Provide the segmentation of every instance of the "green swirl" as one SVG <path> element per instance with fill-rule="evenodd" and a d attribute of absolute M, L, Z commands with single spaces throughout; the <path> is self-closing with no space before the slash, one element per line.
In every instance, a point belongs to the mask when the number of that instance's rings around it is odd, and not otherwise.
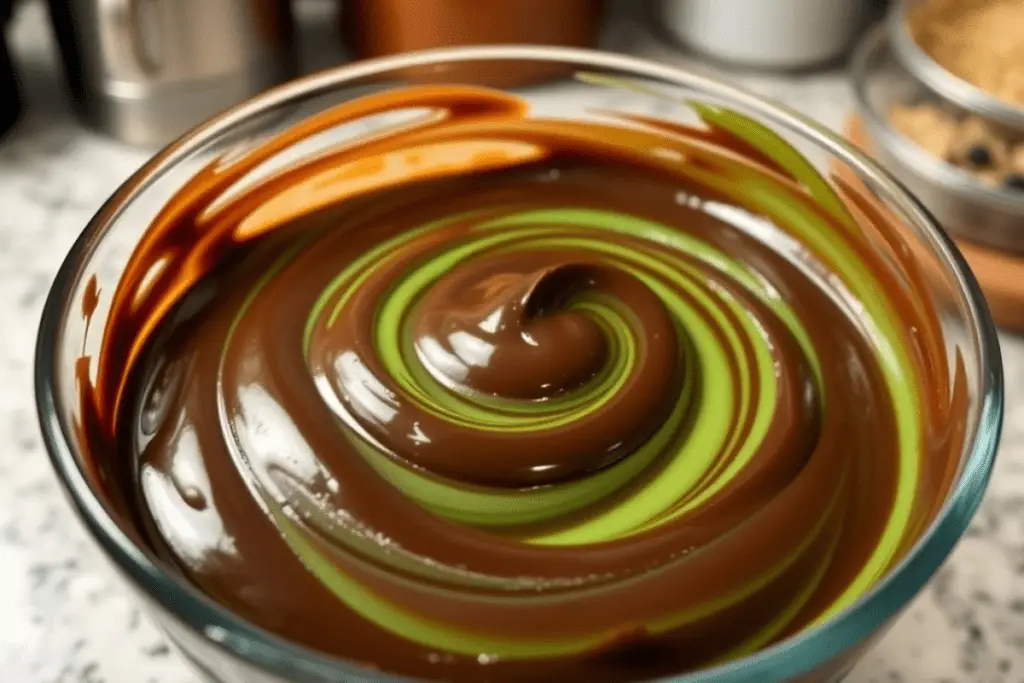
<path fill-rule="evenodd" d="M 607 339 L 610 362 L 586 385 L 544 402 L 525 402 L 449 389 L 429 373 L 417 355 L 411 324 L 424 293 L 461 263 L 496 255 L 558 249 L 587 252 L 595 262 L 636 277 L 659 299 L 675 323 L 682 376 L 670 412 L 651 437 L 628 456 L 589 476 L 565 482 L 514 490 L 468 484 L 409 466 L 339 418 L 339 433 L 376 472 L 429 513 L 465 525 L 498 533 L 536 525 L 544 531 L 526 534 L 520 541 L 537 547 L 566 548 L 604 544 L 640 535 L 697 511 L 744 472 L 763 445 L 775 415 L 779 386 L 771 339 L 757 315 L 733 294 L 734 288 L 757 301 L 793 336 L 812 372 L 821 405 L 830 400 L 819 359 L 809 334 L 793 309 L 759 273 L 709 243 L 671 226 L 608 210 L 565 206 L 541 210 L 491 209 L 454 215 L 405 231 L 371 249 L 338 273 L 307 314 L 302 346 L 307 356 L 315 331 L 345 324 L 345 311 L 355 295 L 391 260 L 415 252 L 418 258 L 390 287 L 373 313 L 373 352 L 406 401 L 435 418 L 468 430 L 512 434 L 562 427 L 583 421 L 616 397 L 633 374 L 644 348 L 638 341 L 639 324 L 627 307 L 598 291 L 581 290 L 565 306 L 592 319 Z M 919 473 L 920 426 L 915 416 L 918 397 L 894 311 L 871 272 L 849 247 L 850 219 L 830 188 L 790 146 L 752 122 L 705 106 L 699 112 L 761 150 L 803 182 L 803 188 L 787 187 L 743 164 L 685 167 L 680 173 L 729 196 L 742 196 L 749 210 L 767 217 L 826 264 L 847 305 L 873 344 L 894 407 L 899 443 L 899 475 L 889 520 L 870 557 L 844 591 L 818 617 L 823 620 L 848 606 L 889 568 L 909 528 Z M 336 547 L 314 537 L 265 491 L 257 491 L 291 549 L 342 602 L 381 628 L 428 647 L 470 655 L 485 653 L 507 658 L 548 657 L 579 652 L 602 644 L 606 633 L 553 639 L 514 639 L 469 632 L 414 614 L 339 569 L 338 556 L 362 572 L 404 585 L 414 579 L 395 577 L 367 558 L 367 546 L 342 527 L 331 538 Z M 742 601 L 790 569 L 823 534 L 826 517 L 786 560 L 728 596 L 656 618 L 642 626 L 653 634 L 672 630 Z M 775 620 L 729 656 L 758 648 L 781 632 L 810 597 L 828 565 L 831 550 L 817 562 L 805 588 Z M 450 568 L 426 566 L 421 559 L 377 552 L 379 562 L 455 586 L 427 591 L 456 590 L 467 582 Z M 227 342 L 261 290 L 299 251 L 285 253 L 238 313 Z M 468 222 L 470 229 L 425 254 L 412 251 L 430 237 Z M 818 210 L 822 208 L 845 228 L 839 232 Z"/>
<path fill-rule="evenodd" d="M 583 248 L 641 279 L 663 302 L 677 320 L 679 333 L 690 342 L 695 369 L 688 378 L 670 416 L 655 436 L 629 458 L 586 480 L 524 492 L 508 493 L 449 481 L 406 468 L 357 438 L 352 443 L 392 484 L 433 511 L 455 520 L 481 525 L 514 526 L 552 520 L 588 506 L 625 485 L 660 455 L 668 454 L 664 472 L 630 498 L 598 518 L 531 539 L 534 543 L 572 545 L 606 541 L 639 531 L 670 513 L 677 514 L 680 500 L 693 507 L 722 488 L 755 454 L 771 419 L 775 396 L 775 380 L 767 341 L 744 307 L 722 291 L 713 297 L 703 286 L 703 271 L 685 261 L 629 249 L 602 241 L 602 231 L 618 232 L 673 246 L 711 266 L 730 262 L 726 256 L 670 227 L 616 213 L 568 208 L 556 211 L 526 212 L 477 225 L 472 239 L 423 261 L 395 284 L 376 317 L 376 351 L 390 374 L 424 410 L 461 426 L 498 431 L 529 431 L 567 424 L 591 414 L 615 394 L 632 371 L 636 346 L 627 311 L 598 295 L 585 294 L 568 307 L 593 315 L 609 336 L 613 361 L 603 376 L 583 390 L 546 403 L 518 403 L 459 395 L 445 389 L 424 370 L 412 352 L 408 329 L 409 309 L 421 293 L 460 262 L 497 248 L 528 251 L 541 248 Z M 396 254 L 431 231 L 444 229 L 446 221 L 393 238 L 342 273 L 324 294 L 306 325 L 309 331 L 332 309 L 330 323 L 336 323 L 339 310 L 378 263 L 379 253 Z M 816 358 L 805 333 L 783 301 L 764 299 L 785 318 L 810 359 Z M 730 263 L 729 274 L 740 278 L 756 295 L 767 296 L 756 277 L 740 264 Z M 730 381 L 703 382 L 693 397 L 695 373 L 724 378 L 736 373 L 740 390 L 735 396 Z M 677 435 L 692 401 L 698 407 L 692 431 L 682 440 Z M 757 366 L 748 367 L 742 344 L 756 348 Z M 753 423 L 745 441 L 731 426 L 749 421 Z M 760 391 L 753 397 L 751 376 L 760 376 Z M 718 344 L 717 332 L 725 333 L 727 346 Z M 692 489 L 705 479 L 711 482 L 697 492 Z M 732 326 L 729 312 L 739 324 Z"/>

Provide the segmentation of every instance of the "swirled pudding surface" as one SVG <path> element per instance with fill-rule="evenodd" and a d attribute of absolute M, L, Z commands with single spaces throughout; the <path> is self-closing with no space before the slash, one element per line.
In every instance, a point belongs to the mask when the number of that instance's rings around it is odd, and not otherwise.
<path fill-rule="evenodd" d="M 919 283 L 897 248 L 882 257 L 892 233 L 883 216 L 820 177 L 783 141 L 732 112 L 698 106 L 706 125 L 691 127 L 611 114 L 575 121 L 533 116 L 526 101 L 492 91 L 451 86 L 400 90 L 364 97 L 319 115 L 235 160 L 218 160 L 199 172 L 159 214 L 132 256 L 112 301 L 95 380 L 84 393 L 89 438 L 147 547 L 205 593 L 258 626 L 307 646 L 399 674 L 449 681 L 633 681 L 696 669 L 750 653 L 819 623 L 856 602 L 903 556 L 940 507 L 960 450 L 963 403 L 953 394 L 936 314 L 914 294 Z M 244 184 L 258 164 L 319 130 L 376 113 L 417 108 L 428 114 L 353 140 Z"/>

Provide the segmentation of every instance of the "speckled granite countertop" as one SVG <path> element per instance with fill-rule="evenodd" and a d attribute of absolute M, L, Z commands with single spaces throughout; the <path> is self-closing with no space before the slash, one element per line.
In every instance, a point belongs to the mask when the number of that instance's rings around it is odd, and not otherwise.
<path fill-rule="evenodd" d="M 197 677 L 175 656 L 92 545 L 61 494 L 41 444 L 32 403 L 31 360 L 37 322 L 48 285 L 67 249 L 100 203 L 145 159 L 145 155 L 86 132 L 72 119 L 59 88 L 49 40 L 45 38 L 42 7 L 30 5 L 22 9 L 12 37 L 30 102 L 26 117 L 0 147 L 0 387 L 0 507 L 0 681 L 14 683 L 197 683 Z M 853 674 L 850 683 L 1024 683 L 1024 339 L 1003 336 L 1008 392 L 1007 422 L 1000 460 L 985 504 L 969 533 L 934 581 Z M 792 79 L 730 74 L 751 88 L 780 99 L 834 127 L 840 126 L 851 100 L 841 74 L 832 73 Z M 640 53 L 670 61 L 679 59 L 674 51 L 628 29 L 625 38 Z"/>

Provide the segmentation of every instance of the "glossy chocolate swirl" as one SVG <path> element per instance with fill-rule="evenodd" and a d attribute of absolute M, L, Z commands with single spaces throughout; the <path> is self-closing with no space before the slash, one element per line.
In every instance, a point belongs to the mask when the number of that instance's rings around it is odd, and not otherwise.
<path fill-rule="evenodd" d="M 232 161 L 218 160 L 201 171 L 162 211 L 133 255 L 114 298 L 95 388 L 86 395 L 97 452 L 116 453 L 115 474 L 147 543 L 201 589 L 256 624 L 307 645 L 401 674 L 446 680 L 639 680 L 736 658 L 821 621 L 853 603 L 899 559 L 935 512 L 955 468 L 959 421 L 935 313 L 914 296 L 915 276 L 880 212 L 833 188 L 777 136 L 734 113 L 697 105 L 707 129 L 607 114 L 586 122 L 531 117 L 526 101 L 487 90 L 443 86 L 370 95 L 325 113 Z M 377 113 L 410 110 L 428 113 L 248 181 L 252 170 L 315 132 Z"/>

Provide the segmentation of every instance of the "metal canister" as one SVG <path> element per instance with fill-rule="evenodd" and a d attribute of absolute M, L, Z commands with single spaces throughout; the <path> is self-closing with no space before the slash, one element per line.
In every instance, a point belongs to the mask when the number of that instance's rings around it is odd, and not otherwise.
<path fill-rule="evenodd" d="M 163 145 L 205 119 L 296 74 L 295 28 L 289 0 L 49 0 L 51 16 L 64 62 L 68 85 L 79 114 L 88 124 L 126 142 L 146 146 Z"/>
<path fill-rule="evenodd" d="M 6 42 L 5 30 L 11 17 L 13 0 L 0 0 L 0 135 L 2 135 L 12 127 L 20 116 L 22 106 L 18 82 L 13 63 Z"/>
<path fill-rule="evenodd" d="M 782 70 L 801 69 L 834 60 L 850 48 L 864 27 L 869 3 L 865 0 L 661 0 L 661 21 L 667 33 L 691 48 L 714 59 L 743 66 Z"/>

